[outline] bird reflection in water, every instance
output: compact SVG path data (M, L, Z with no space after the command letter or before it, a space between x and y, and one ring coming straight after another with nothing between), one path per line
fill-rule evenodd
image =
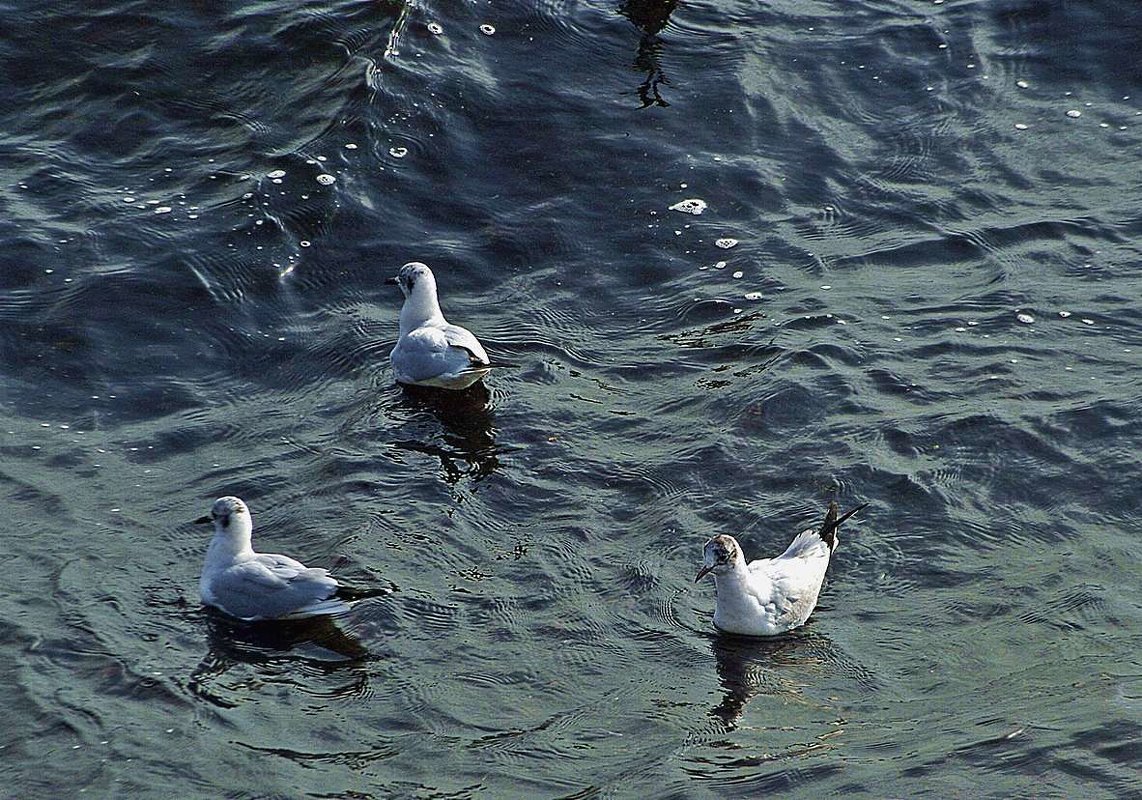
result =
M210 687L230 670L243 664L266 670L273 670L285 660L293 661L302 660L309 666L327 674L344 672L350 676L349 684L338 690L337 695L356 695L365 691L369 675L364 665L373 656L357 637L345 631L329 616L318 616L299 619L250 622L239 621L205 607L209 649L189 678L189 690L217 706L228 707L235 705Z
M478 481L491 475L499 465L498 450L495 442L492 415L489 407L490 391L481 381L464 390L452 391L412 386L403 386L402 401L414 409L430 411L443 426L442 444L415 440L398 440L394 445L401 449L424 453L439 458L449 483L454 484L467 475Z
M747 706L757 695L780 696L798 696L801 683L791 679L790 672L801 677L807 667L820 667L827 657L819 651L821 646L828 643L811 633L799 631L770 638L747 637L721 633L711 635L710 639L719 678L724 694L721 703L709 712L721 721L729 731L735 729Z
M663 44L658 34L666 25L677 4L677 0L625 0L619 9L619 13L628 19L642 31L634 64L636 70L646 73L647 78L637 89L643 109L652 105L665 107L670 105L662 96L660 86L670 84L658 61Z

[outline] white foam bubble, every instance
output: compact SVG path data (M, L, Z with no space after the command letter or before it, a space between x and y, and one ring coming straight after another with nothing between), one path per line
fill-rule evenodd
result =
M689 198L681 201L673 205L669 206L669 210L695 215L701 215L709 205L705 201L699 198Z

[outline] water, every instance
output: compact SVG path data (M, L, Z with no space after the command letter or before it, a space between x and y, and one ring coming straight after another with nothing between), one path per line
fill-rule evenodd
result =
M1137 767L1142 724L1137 539L1142 270L1139 159L1142 148L1142 11L1123 3L543 3L235 5L7 4L4 8L0 210L0 445L7 577L0 598L4 794L13 797L756 797L763 793L930 797L1134 796L1142 793ZM202 611L196 597L205 533L189 523L225 493L252 504L257 545L333 569L346 580L400 587L337 625L235 626ZM816 614L804 630L778 641L744 642L714 635L712 586L691 584L710 533L735 533L750 556L774 553L836 498L871 505L844 533ZM387 364L400 297L381 281L413 258L437 270L445 313L518 368L492 375L486 395L443 400L394 388ZM707 204L700 216L669 210L689 198Z

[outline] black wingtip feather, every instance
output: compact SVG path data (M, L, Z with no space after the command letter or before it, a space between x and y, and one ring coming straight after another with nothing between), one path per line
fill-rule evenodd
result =
M830 501L826 517L819 534L829 547L830 551L835 548L836 534L841 524L854 514L866 507L869 503L864 503L850 510L838 518L839 508L835 501Z

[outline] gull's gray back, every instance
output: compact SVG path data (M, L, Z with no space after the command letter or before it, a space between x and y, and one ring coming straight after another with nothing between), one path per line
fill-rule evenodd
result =
M302 612L328 598L336 592L338 584L324 569L308 568L288 557L275 555L259 555L252 559L235 564L216 576L210 585L215 603L234 616L246 619L266 619L280 617Z

